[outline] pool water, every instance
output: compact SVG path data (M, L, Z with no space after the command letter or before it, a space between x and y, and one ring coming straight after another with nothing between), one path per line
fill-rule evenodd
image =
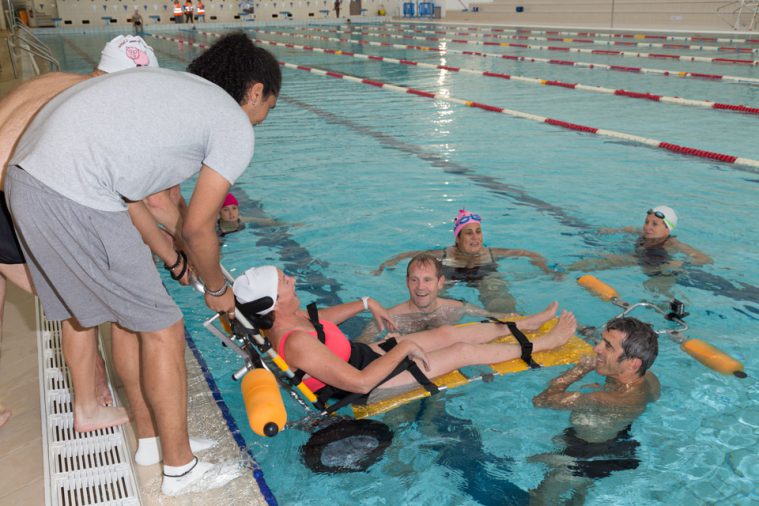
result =
M754 170L593 136L480 110L285 68L284 84L277 108L256 131L256 154L249 170L233 188L244 216L270 217L286 225L274 228L248 228L223 240L223 264L236 274L251 266L272 263L297 277L302 301L329 305L370 295L389 307L405 299L405 263L376 277L371 272L383 261L400 252L451 245L453 218L461 207L480 213L488 246L528 249L543 254L551 265L562 269L578 260L631 250L629 235L598 235L597 228L641 225L647 209L662 203L679 213L678 239L712 256L714 264L685 268L665 295L651 288L639 266L596 272L629 302L647 300L665 305L671 296L686 302L690 337L706 340L744 362L748 378L742 380L710 371L663 337L654 370L662 383L662 396L632 425L640 467L598 480L587 493L587 504L748 504L759 501L759 386L759 358L752 352L759 318L759 234L756 230L758 174ZM309 434L290 429L271 439L261 439L248 429L238 385L228 377L242 365L231 351L222 347L200 325L209 315L199 295L168 282L169 290L184 309L187 325L279 504L522 504L549 469L530 457L558 451L552 439L569 425L568 412L534 409L530 400L565 368L547 368L462 387L431 399L409 404L377 418L396 433L383 459L363 473L315 474L305 467L298 453ZM759 119L754 115L678 106L449 72L276 47L270 49L280 60L708 150L759 160ZM259 38L468 68L758 107L759 89L756 85L618 72L421 51L363 46L302 38L298 35L338 35L289 25L294 38L248 31ZM536 312L553 300L576 313L582 325L599 326L620 311L577 285L572 271L562 281L543 274L524 259L504 259L498 264L522 313ZM448 45L452 48L759 78L757 67L543 52L503 47ZM92 69L109 34L57 34L43 37L69 71ZM147 35L163 67L181 69L202 50ZM203 43L216 41L213 36L187 31L166 31L159 35ZM352 38L434 46L434 42L377 38L355 30ZM477 303L477 295L471 287L455 286L448 294ZM348 335L357 335L368 321L363 315L342 326ZM290 419L301 418L302 409L286 398ZM632 314L666 326L656 315L643 311Z

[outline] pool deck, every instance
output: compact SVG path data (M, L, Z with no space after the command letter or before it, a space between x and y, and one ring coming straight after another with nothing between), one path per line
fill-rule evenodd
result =
M5 313L0 336L0 406L13 410L13 416L0 430L0 504L43 504L45 500L45 488L40 407L40 391L38 378L37 345L33 297L9 284ZM240 450L234 441L206 383L201 369L189 350L185 354L188 369L189 427L191 435L212 439L217 442L217 447L199 455L205 460L216 462L241 462ZM246 504L261 505L265 504L250 470L244 470L241 476L219 489L177 498L168 498L160 494L160 465L146 467L135 466L137 479L140 486L141 502L146 505L223 504L238 500ZM127 432L127 443L133 450L136 444L130 427ZM120 399L125 399L120 385L114 381L116 393ZM103 331L106 348L108 343L107 333Z

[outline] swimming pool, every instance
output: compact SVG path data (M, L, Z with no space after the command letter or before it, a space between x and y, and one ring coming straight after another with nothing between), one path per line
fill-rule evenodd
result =
M577 132L468 107L285 68L282 96L276 109L258 130L253 165L235 188L244 215L264 215L290 225L273 229L249 229L226 238L222 249L225 266L238 272L252 265L275 263L297 277L304 302L334 303L371 295L389 306L405 298L404 270L400 267L375 278L370 271L396 252L450 245L451 220L461 206L481 213L487 245L530 249L544 255L552 265L565 266L603 251L624 251L624 237L597 235L598 228L641 224L645 210L660 203L674 207L680 216L679 239L713 256L714 264L686 270L671 292L689 306L690 335L711 342L744 362L749 376L745 381L712 373L664 339L654 370L662 382L662 396L632 426L641 465L598 481L588 493L588 504L748 504L759 499L759 407L756 401L758 359L749 352L759 316L756 215L757 171ZM197 294L168 285L184 309L188 327L278 501L282 504L470 504L503 504L503 498L538 486L548 468L529 457L557 450L552 438L569 425L566 412L533 409L531 399L563 368L546 368L457 389L434 399L412 403L378 418L395 430L395 439L382 460L365 473L317 476L303 466L298 453L308 434L294 429L266 441L249 432L237 384L228 379L240 363L199 326L209 315ZM279 47L270 48L281 60L581 124L759 160L757 116L692 108L446 71ZM386 47L358 45L296 37L288 42L438 64L665 95L758 106L756 85L612 71ZM555 298L587 325L599 325L619 311L576 285L573 273L556 282L522 260L502 260L499 265L522 312L536 311ZM756 67L562 53L560 59L759 78ZM111 34L44 36L67 70L88 71ZM637 266L597 273L628 301L651 300L664 304L666 298L645 288L646 277ZM163 67L182 69L201 49L154 37L149 39ZM449 48L553 58L547 51L446 44ZM381 38L354 32L352 39L435 46L443 43ZM214 37L183 31L156 34L207 44ZM296 34L344 37L337 33L287 27ZM450 295L477 301L472 289L455 286ZM286 41L286 36L249 32L260 39ZM300 416L299 408L287 399L291 419ZM347 334L356 335L362 324L347 325Z

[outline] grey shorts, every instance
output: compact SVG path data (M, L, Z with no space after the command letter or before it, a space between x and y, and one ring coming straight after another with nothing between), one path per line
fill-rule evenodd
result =
M158 274L149 249L132 223L127 212L104 212L81 205L60 195L15 166L8 169L5 188L10 207L14 214L22 248L37 291L48 319L61 321L74 316L82 326L89 327L106 322L116 322L127 329L137 332L155 331L168 327L182 318L181 312L166 291Z

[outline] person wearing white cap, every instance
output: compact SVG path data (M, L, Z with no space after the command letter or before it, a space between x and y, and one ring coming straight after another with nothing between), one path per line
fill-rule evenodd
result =
M678 253L688 256L687 261L690 265L702 265L713 262L708 255L678 240L673 233L678 224L678 216L671 207L660 205L646 210L643 227L605 228L598 229L600 234L628 233L637 236L633 253L625 255L611 254L605 255L601 258L592 258L583 260L569 266L567 270L580 271L602 270L639 264L646 274L652 278L646 285L661 293L667 293L673 281L672 276L686 262L673 257ZM652 280L663 277L669 278L663 284Z

